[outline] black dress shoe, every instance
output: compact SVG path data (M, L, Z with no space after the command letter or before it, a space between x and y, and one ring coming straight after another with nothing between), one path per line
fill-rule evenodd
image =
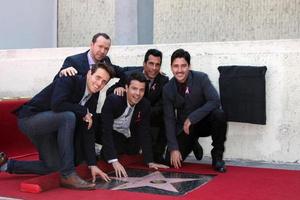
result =
M203 149L199 143L198 141L194 143L192 150L196 159L199 160L201 160L203 157Z
M89 183L79 177L76 173L72 173L72 174L66 177L61 177L60 183L62 187L69 188L69 189L86 190L92 190L96 189L94 183Z
M7 164L8 159L7 155L3 152L0 152L0 167L4 165L6 162Z
M216 160L218 161L213 161L212 166L215 171L219 172L224 173L226 172L226 168L225 163L223 160Z

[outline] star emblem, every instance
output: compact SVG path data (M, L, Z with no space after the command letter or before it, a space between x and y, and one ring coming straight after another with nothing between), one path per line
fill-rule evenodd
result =
M214 175L209 175L195 174L180 172L173 172L163 171L165 172L143 170L141 169L133 169L129 168L125 170L129 176L125 178L124 177L120 178L114 176L115 172L108 173L110 174L111 181L106 182L100 178L97 178L96 183L96 189L105 189L119 191L125 191L136 192L149 193L163 195L167 195L178 196L183 195L200 187L208 182L213 179Z
M142 177L125 177L119 178L115 177L111 177L109 178L126 182L127 183L122 184L111 189L113 190L117 190L133 188L142 187L148 186L151 187L168 191L175 192L180 192L171 184L173 183L177 183L182 182L199 180L200 179L190 178L167 178L163 176L163 174L158 171L154 172Z

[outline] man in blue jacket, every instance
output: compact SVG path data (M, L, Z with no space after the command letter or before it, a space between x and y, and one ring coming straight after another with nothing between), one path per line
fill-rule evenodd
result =
M60 180L63 187L75 189L95 189L95 184L84 181L75 173L74 152L74 141L75 133L82 137L82 151L87 153L83 153L89 167L94 181L96 175L100 175L104 180L108 181L109 177L96 166L96 162L94 146L93 119L93 113L95 113L99 92L108 82L114 75L114 71L111 67L101 63L92 66L86 76L74 76L58 78L36 95L28 102L15 111L18 118L18 125L22 132L27 135L36 147L39 153L40 159L35 161L7 160L6 155L1 153L0 163L1 171L18 174L47 174L55 171L59 171L61 176ZM81 131L76 132L76 129Z
M98 33L93 36L90 46L90 49L85 52L67 57L64 61L62 66L55 78L59 76L73 76L77 74L82 75L86 75L86 74L93 64L98 63L96 62L101 62L113 67L115 71L116 77L121 78L124 76L123 70L121 67L112 64L110 59L107 55L111 45L111 40L109 36L105 33Z
M174 76L165 86L163 92L163 98L164 118L166 129L166 134L168 142L168 148L167 161L176 168L181 167L181 162L188 156L192 149L193 144L197 141L199 137L203 137L211 135L213 148L211 151L212 161L212 165L215 170L219 172L226 172L225 162L223 160L223 154L225 149L224 144L226 139L227 121L224 113L220 108L220 100L217 92L211 83L206 73L190 70L190 54L186 51L182 49L178 49L171 55L171 70Z

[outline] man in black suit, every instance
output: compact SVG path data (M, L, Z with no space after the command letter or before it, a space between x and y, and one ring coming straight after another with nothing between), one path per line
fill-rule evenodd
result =
M56 171L60 172L61 176L60 180L63 187L78 189L95 189L95 184L89 183L81 179L75 172L74 157L74 140L76 129L80 137L82 137L82 150L94 180L96 175L100 175L104 180L108 181L109 179L107 175L99 169L96 165L95 151L93 147L94 139L94 135L92 127L93 121L93 113L95 113L99 92L114 75L114 71L112 67L99 63L92 66L86 76L80 76L62 77L57 79L32 98L29 102L25 104L15 111L18 118L18 125L22 132L29 137L38 150L40 156L40 160L34 161L27 161L9 160L5 163L1 162L1 170L17 174L23 173L46 174ZM0 160L7 160L3 153Z
M206 73L190 70L190 54L186 51L182 49L178 49L171 55L171 69L174 76L165 86L163 90L164 112L164 116L169 153L167 155L167 161L176 168L181 167L181 163L188 155L191 151L192 146L195 141L198 141L198 138L211 135L213 141L212 144L213 148L211 151L213 168L217 171L222 172L226 171L225 163L223 160L223 154L225 149L224 144L226 139L227 121L224 113L220 108L220 100L217 92L211 83Z
M65 59L61 68L55 78L59 76L73 76L77 74L82 75L86 75L86 74L93 64L100 62L104 63L113 67L115 71L116 77L121 78L124 76L123 69L118 66L112 64L109 57L107 55L111 45L111 40L109 36L105 33L98 33L93 36L90 46L90 49L86 52L70 56Z
M128 77L130 74L139 72L144 74L146 78L149 82L148 87L145 91L144 97L148 99L151 105L150 124L150 131L152 139L152 143L153 157L155 162L162 163L163 161L163 155L165 150L166 144L166 139L164 129L163 115L162 100L162 90L164 85L168 82L169 78L160 72L162 60L162 52L156 49L149 49L146 53L144 57L143 67L136 68L135 70L125 72L125 76ZM126 78L122 78L114 85L107 90L107 94L114 92L115 94L123 96L125 89Z
M142 73L131 73L127 79L124 96L120 96L113 94L108 95L101 110L102 120L102 143L103 147L101 152L105 160L112 164L117 177L127 176L126 171L122 165L118 161L117 157L121 154L139 154L141 148L144 158L144 162L151 168L165 168L168 166L154 163L153 159L151 143L150 126L150 109L151 109L149 101L143 97L147 86L147 80Z

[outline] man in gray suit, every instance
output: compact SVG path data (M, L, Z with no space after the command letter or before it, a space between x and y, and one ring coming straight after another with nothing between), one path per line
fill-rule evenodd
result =
M220 101L218 93L211 83L206 73L194 71L190 69L190 54L186 51L182 49L178 49L171 55L171 70L174 76L165 86L163 92L163 100L164 118L166 129L166 134L168 142L168 152L166 156L166 160L168 163L176 168L180 168L183 160L188 156L192 149L193 144L201 137L211 136L213 149L211 151L213 169L219 172L225 172L226 170L225 162L223 160L223 154L225 149L224 144L226 139L227 121L224 113L220 108Z

